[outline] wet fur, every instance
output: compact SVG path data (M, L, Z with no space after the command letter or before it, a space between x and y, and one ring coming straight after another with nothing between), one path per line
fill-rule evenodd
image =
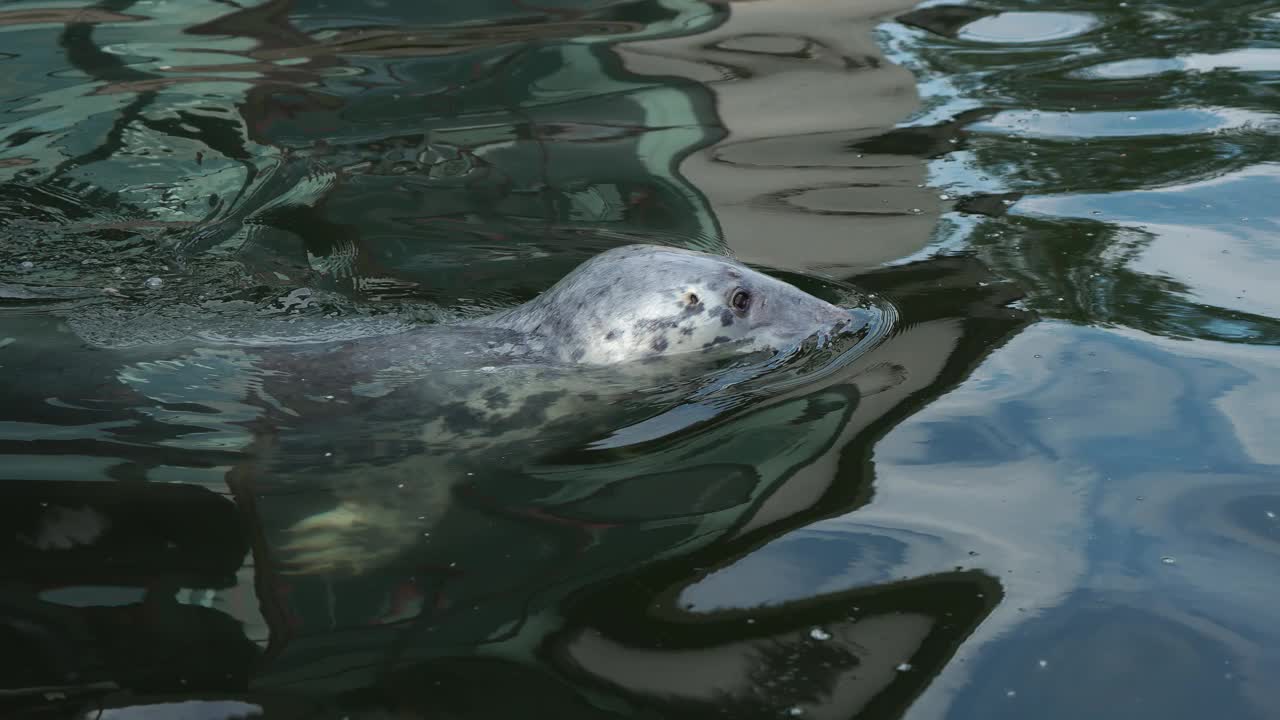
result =
M818 332L826 331L850 320L849 313L777 279L751 269L730 258L681 249L634 245L609 250L587 261L538 298L516 308L474 322L479 326L511 329L537 339L550 356L561 362L588 364L615 364L660 356L701 351L735 342L745 350L783 347ZM741 289L753 300L745 312L731 307L731 296Z

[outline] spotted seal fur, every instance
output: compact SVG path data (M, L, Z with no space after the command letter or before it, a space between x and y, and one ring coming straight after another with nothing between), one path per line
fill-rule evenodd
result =
M473 322L477 325L511 329L532 337L553 359L569 363L608 364L679 353L706 350L726 343L742 350L779 349L814 334L834 331L852 322L850 312L729 258L696 251L646 245L629 245L606 251L585 262L542 295L518 307Z

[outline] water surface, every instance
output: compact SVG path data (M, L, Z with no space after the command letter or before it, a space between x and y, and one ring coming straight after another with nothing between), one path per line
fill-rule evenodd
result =
M1132 718L1271 717L1278 704L1277 553L1280 549L1280 372L1275 212L1280 5L1256 2L914 4L897 0L353 2L211 1L0 4L0 371L0 514L4 515L0 703L12 717L511 717ZM527 393L590 386L582 414L472 427L440 390L493 380L427 372L358 386L341 367L319 376L263 355L482 315L530 299L593 253L633 241L732 253L835 302L870 302L885 312L871 337L770 370L747 364L638 384L531 368L505 385Z

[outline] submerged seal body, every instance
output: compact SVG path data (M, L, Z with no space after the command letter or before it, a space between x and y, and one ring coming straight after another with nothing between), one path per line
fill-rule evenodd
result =
M790 348L808 338L861 328L864 318L727 257L668 247L636 245L611 249L583 263L548 290L522 305L459 323L431 325L395 334L287 348L200 349L183 359L152 363L127 374L138 391L174 408L198 406L217 398L246 397L230 414L242 425L249 405L258 413L247 449L259 492L287 498L265 523L276 528L282 564L299 572L359 571L390 561L423 537L422 528L443 516L459 483L487 468L513 479L542 454L574 445L607 427L638 421L659 405L681 402L678 395L654 395L698 374L685 363L662 362L670 356L696 357ZM208 415L179 414L172 420L185 427L209 424ZM299 491L320 496L318 504L301 503ZM623 397L640 397L636 403L617 403Z

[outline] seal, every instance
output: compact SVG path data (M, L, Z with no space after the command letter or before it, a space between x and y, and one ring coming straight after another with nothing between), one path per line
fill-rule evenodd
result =
M372 374L395 375L402 380L438 374L442 370L521 364L553 366L618 366L677 355L739 353L786 349L809 337L828 338L839 331L859 327L857 315L725 256L664 246L628 245L608 250L585 261L546 291L523 304L485 316L452 323L421 326L401 332L314 345L303 351L290 347L277 363L281 370L333 385Z
M540 455L577 445L587 435L638 421L662 405L679 404L695 371L682 359L720 358L761 351L783 352L807 340L862 330L871 317L837 306L729 257L663 246L631 245L608 250L587 260L546 291L519 306L460 322L423 326L399 333L281 348L197 348L184 359L140 364L121 376L138 391L163 403L154 417L185 427L218 425L219 438L226 438L226 425L198 408L216 403L236 425L255 427L248 445L251 467L238 472L255 477L262 498L277 495L282 502L259 501L264 523L275 528L281 566L303 574L362 572L395 560L448 510L457 486L475 473L513 478ZM249 407L260 416L246 424Z
M776 350L813 335L835 332L853 322L852 313L727 257L690 250L648 245L630 245L609 250L588 260L539 297L516 308L474 321L474 325L509 329L526 334L553 359L568 363L609 364L679 353L701 351L727 344L740 351Z

